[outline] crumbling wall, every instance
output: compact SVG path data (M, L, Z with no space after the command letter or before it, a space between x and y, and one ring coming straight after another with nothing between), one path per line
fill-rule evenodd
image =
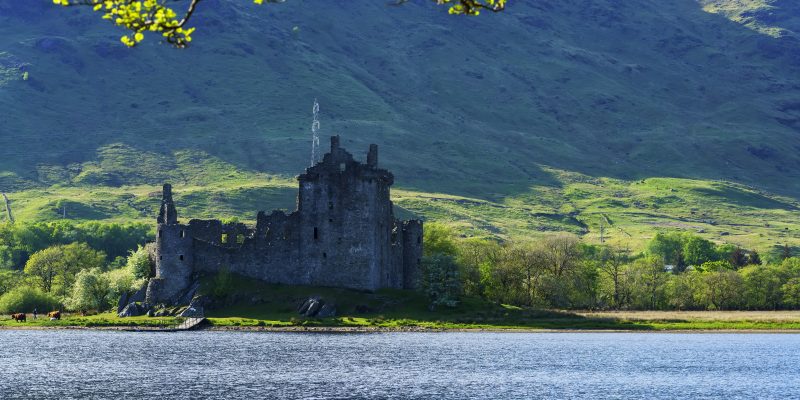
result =
M218 246L230 248L240 248L245 239L253 236L256 231L249 228L244 223L232 223L224 224L218 220L200 220L194 219L189 222L189 228L190 234L194 239Z
M288 216L280 211L268 216L260 214L256 228L243 242L235 247L230 247L197 239L194 246L195 256L195 270L202 272L216 272L224 268L241 275L273 283L296 284L311 284L302 270L303 264L299 255L298 246L299 238L297 229L292 229L297 223L297 218L293 215Z

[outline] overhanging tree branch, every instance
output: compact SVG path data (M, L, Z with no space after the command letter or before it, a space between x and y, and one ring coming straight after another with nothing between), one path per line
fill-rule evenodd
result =
M178 13L169 4L186 3L186 0L52 0L55 4L66 6L92 6L95 11L103 13L103 19L110 20L117 25L127 29L130 33L121 37L121 41L131 48L144 39L144 33L149 31L161 33L165 41L178 48L186 47L192 39L191 35L195 29L186 26L195 13L201 0L189 0L182 17L178 20ZM494 12L500 12L505 10L507 0L433 0L438 5L444 5L449 6L449 13L459 15L479 15L482 9ZM283 3L287 0L253 0L255 4L272 3ZM410 0L398 0L391 5L401 5L406 3Z

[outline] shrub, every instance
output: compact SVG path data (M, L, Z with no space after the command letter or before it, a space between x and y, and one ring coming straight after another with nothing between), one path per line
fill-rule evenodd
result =
M108 299L111 303L116 303L124 293L129 293L137 291L145 285L146 281L145 279L136 279L130 268L121 268L103 273L104 278L108 283L109 288Z
M424 232L424 255L428 256L441 255L445 255L453 257L457 256L458 248L455 239L455 233L452 228L442 224L434 223L427 223Z
M70 309L78 311L101 310L108 308L109 304L109 297L110 289L108 280L101 270L97 269L86 270L80 271L75 278L75 283L72 289L72 295L66 300Z
M429 298L431 302L430 307L432 308L436 306L443 305L450 307L454 307L458 304L461 287L458 266L452 256L441 254L423 257L423 274L422 287Z
M127 267L131 272L136 280L147 279L153 276L153 267L148 252L145 247L139 246L136 251L131 251L127 260Z
M782 286L781 290L783 294L783 302L787 305L791 307L800 307L800 278L791 278L787 283Z
M39 312L43 314L50 310L53 310L59 307L59 302L55 296L45 293L41 289L28 286L19 286L4 294L0 299L0 313L8 313L21 312L30 313L37 308Z

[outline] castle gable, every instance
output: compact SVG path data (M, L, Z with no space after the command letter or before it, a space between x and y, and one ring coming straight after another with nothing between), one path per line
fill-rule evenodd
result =
M387 170L378 168L378 146L374 144L371 145L367 154L367 162L363 163L356 161L351 153L340 147L340 140L338 136L333 136L331 139L331 151L323 156L322 161L313 166L306 169L305 173L297 177L300 182L308 181L317 179L322 176L347 176L354 179L367 179L380 180L384 182L388 185L392 185L394 181L393 175Z

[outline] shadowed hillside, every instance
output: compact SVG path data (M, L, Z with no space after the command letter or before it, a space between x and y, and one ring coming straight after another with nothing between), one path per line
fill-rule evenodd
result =
M282 183L308 164L310 111L315 96L322 105L323 135L342 134L344 147L363 157L369 142L381 144L381 163L395 173L399 187L418 193L432 192L497 203L545 203L535 193L570 191L561 170L580 176L636 182L642 178L665 177L731 181L797 199L800 194L800 46L794 35L798 25L798 8L790 1L677 0L673 1L561 0L514 1L507 12L475 18L456 18L424 1L388 8L383 1L352 0L334 7L324 0L291 0L285 4L260 7L236 0L203 1L192 48L180 51L160 44L151 36L139 47L127 50L118 40L122 33L87 9L55 7L48 1L0 0L0 188L5 191L40 190L50 186L110 187L157 184L167 179L179 185L196 186L278 175ZM579 233L586 228L571 219L578 214L565 203L547 212ZM789 32L777 35L746 25L755 19ZM722 189L712 195L737 206L742 204ZM535 218L519 227L522 231L539 227Z

